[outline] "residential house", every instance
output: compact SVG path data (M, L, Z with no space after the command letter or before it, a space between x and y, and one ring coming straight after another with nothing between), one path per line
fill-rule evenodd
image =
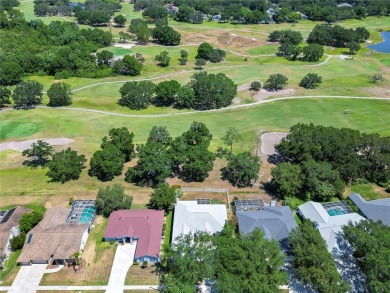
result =
M96 210L95 201L75 201L71 208L59 206L53 207L47 210L43 218L26 236L26 241L21 254L17 261L21 265L28 265L38 263L43 264L47 263L62 264L74 263L74 254L83 250L87 241L92 223L94 219Z
M275 240L281 243L287 240L288 237L291 230L297 227L297 225L293 215L289 207L287 206L276 206L272 207L264 207L263 209L255 211L236 211L236 215L237 217L239 230L241 234L247 234L252 232L255 228L259 228L263 231L266 238L270 240Z
M390 226L390 198L367 201L358 193L353 193L348 197L358 208L361 215L365 217L374 221L382 221L383 224Z
M151 262L158 262L159 260L163 226L164 220L164 211L151 210L145 209L147 210L120 210L112 212L110 215L106 229L103 236L103 241L115 241L127 243L137 242L134 260L140 262L146 261Z
M303 204L298 207L298 214L302 216L305 219L311 220L319 231L325 241L329 251L333 253L334 257L346 252L349 248L349 244L342 238L342 227L350 222L356 223L365 219L358 214L353 212L351 208L343 201L327 203L323 204L310 201Z
M177 201L174 213L174 220L172 232L172 242L174 243L177 237L190 233L193 234L197 232L206 232L212 234L219 232L222 230L227 220L227 215L226 206L223 204L218 204L204 203L194 200L196 201Z

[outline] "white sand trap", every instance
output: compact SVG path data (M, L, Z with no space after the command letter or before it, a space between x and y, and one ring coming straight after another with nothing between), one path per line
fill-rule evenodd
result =
M237 37L237 34L231 33L231 36L236 37Z
M372 43L374 41L368 40L365 41L368 43Z
M257 39L255 38L251 38L252 41L257 41Z
M116 43L115 42L114 47L118 47L127 49L131 49L132 47L136 45L137 44L131 43Z
M13 150L21 152L25 150L30 148L32 144L36 142L39 139L35 139L33 140L29 140L17 142L12 142L0 143L0 151L9 150ZM56 138L52 139L40 139L46 142L52 146L60 146L69 144L74 141L72 139L64 138Z
M264 133L261 137L261 150L263 154L267 155L271 155L276 154L275 145L279 143L282 139L282 138L286 137L288 133L280 132L270 132L268 133Z
M268 91L264 89L262 89L256 93L256 94L252 97L258 101L263 100L271 96L289 95L294 93L296 91L293 89L285 89L277 91Z
M339 55L339 59L342 60L344 60L350 57L347 56L345 55Z

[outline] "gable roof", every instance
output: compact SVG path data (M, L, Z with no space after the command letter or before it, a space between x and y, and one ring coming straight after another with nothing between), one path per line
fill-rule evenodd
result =
M26 236L27 241L24 245L22 252L18 260L19 263L24 262L48 260L52 255L54 259L69 259L74 253L79 251L81 244L84 232L89 228L89 224L81 224L79 223L69 224L65 222L71 210L70 208L56 206L47 210L42 220Z
M195 233L198 231L206 232L212 234L221 231L227 220L226 206L223 204L198 204L197 201L177 201L174 214L174 220L172 232L172 241L174 242L177 237L182 234Z
M245 234L252 232L255 228L259 228L263 230L267 239L273 239L279 241L286 239L293 228L297 227L297 225L290 209L288 206L281 206L277 207L266 207L262 210L258 211L240 211L236 212L239 228L240 233Z
M298 207L301 212L305 218L309 218L310 220L319 224L324 224L328 222L330 218L329 214L326 211L320 203L310 201L303 204Z
M316 227L325 241L327 245L329 251L336 252L342 250L340 246L344 244L340 242L342 227L350 222L356 223L365 219L357 213L350 213L332 216L330 216L323 206L319 203L313 202L308 202L303 204L298 207L298 212L306 219L308 219L315 223Z
M160 253L162 230L164 219L164 211L150 210L121 210L112 212L109 218L107 226L103 238L112 238L133 237L138 239L135 257L137 258L145 256L149 256L158 257Z
M7 243L8 245L8 240L10 236L10 232L13 227L15 227L19 226L19 222L21 217L26 213L28 213L33 212L29 209L24 207L19 206L18 205L9 217L8 220L2 223L0 223L0 253L2 254L6 249ZM11 210L8 210L0 220L4 219Z
M353 193L348 197L359 209L362 214L369 219L376 221L382 221L383 224L390 226L390 198L367 201L358 193Z

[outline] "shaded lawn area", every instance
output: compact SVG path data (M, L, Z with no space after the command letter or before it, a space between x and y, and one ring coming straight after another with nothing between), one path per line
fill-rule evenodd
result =
M126 276L125 283L125 285L157 285L159 284L159 280L156 274L156 267L149 264L147 268L142 268L142 264L138 264L140 265L132 265L129 270Z
M171 242L171 233L173 221L173 211L172 211L167 215L165 223L165 230L164 235L165 237L163 245L165 246L169 246Z
M20 250L13 252L5 263L5 268L4 270L0 270L0 278L1 286L7 286L12 285L13 281L15 278L20 269L20 266L16 266L16 262L22 251L23 250Z

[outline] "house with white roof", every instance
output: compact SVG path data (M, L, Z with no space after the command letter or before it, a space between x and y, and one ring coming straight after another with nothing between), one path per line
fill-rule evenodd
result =
M196 201L177 201L174 213L174 220L172 232L172 242L175 243L175 239L181 235L185 235L190 233L193 234L197 232L205 232L212 234L219 232L222 230L227 220L227 215L226 206L223 204L207 204L201 203L195 200Z
M311 220L319 231L326 243L329 251L335 256L339 255L341 252L345 252L349 248L349 244L341 237L342 227L350 222L356 223L365 219L358 214L353 212L351 208L343 201L327 203L323 204L310 201L303 204L298 207L298 214L304 218Z

